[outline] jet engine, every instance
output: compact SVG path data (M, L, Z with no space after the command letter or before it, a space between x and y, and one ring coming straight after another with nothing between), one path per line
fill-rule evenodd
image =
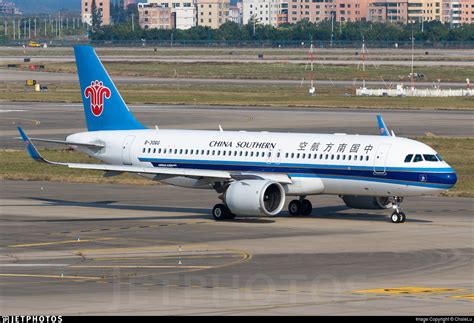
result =
M345 204L349 207L359 209L387 209L393 207L393 199L390 197L384 197L364 196L360 196L346 195L341 197Z
M282 210L285 200L285 194L284 189L280 183L269 180L249 179L251 180L241 180L231 183L224 196L224 201L231 212L237 215L263 215L272 216L277 214Z

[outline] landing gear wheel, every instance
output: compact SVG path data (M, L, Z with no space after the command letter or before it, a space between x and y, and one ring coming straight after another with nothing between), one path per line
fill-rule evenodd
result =
M396 212L394 212L393 214L392 212L391 219L392 223L400 223L402 217L401 217L400 213Z
M297 216L301 214L303 209L303 203L298 200L293 200L289 203L288 208L290 215L295 216Z
M230 214L231 214L228 208L223 204L216 204L213 209L212 212L212 214L215 220L217 221L221 221L229 218Z
M301 215L307 216L311 214L312 210L312 204L309 200L305 199L301 201L302 207Z
M405 223L406 219L406 217L405 213L401 212L399 213L400 219L399 223Z

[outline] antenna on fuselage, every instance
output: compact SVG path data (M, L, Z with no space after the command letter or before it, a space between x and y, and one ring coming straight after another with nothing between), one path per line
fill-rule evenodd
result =
M220 124L219 127L220 132L223 132L223 129Z

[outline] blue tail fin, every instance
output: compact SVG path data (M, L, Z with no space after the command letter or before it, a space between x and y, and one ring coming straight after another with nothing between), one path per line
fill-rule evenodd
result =
M107 130L124 130L145 129L145 127L138 122L130 112L128 108L101 62L92 47L88 46L75 46L74 49L83 102L87 127L89 131Z

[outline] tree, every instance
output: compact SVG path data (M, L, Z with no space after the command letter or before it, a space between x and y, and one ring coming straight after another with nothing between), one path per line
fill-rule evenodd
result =
M94 0L92 0L91 8L92 22L92 31L93 33L97 32L100 28L102 24L102 15L101 11L97 8L96 1Z

